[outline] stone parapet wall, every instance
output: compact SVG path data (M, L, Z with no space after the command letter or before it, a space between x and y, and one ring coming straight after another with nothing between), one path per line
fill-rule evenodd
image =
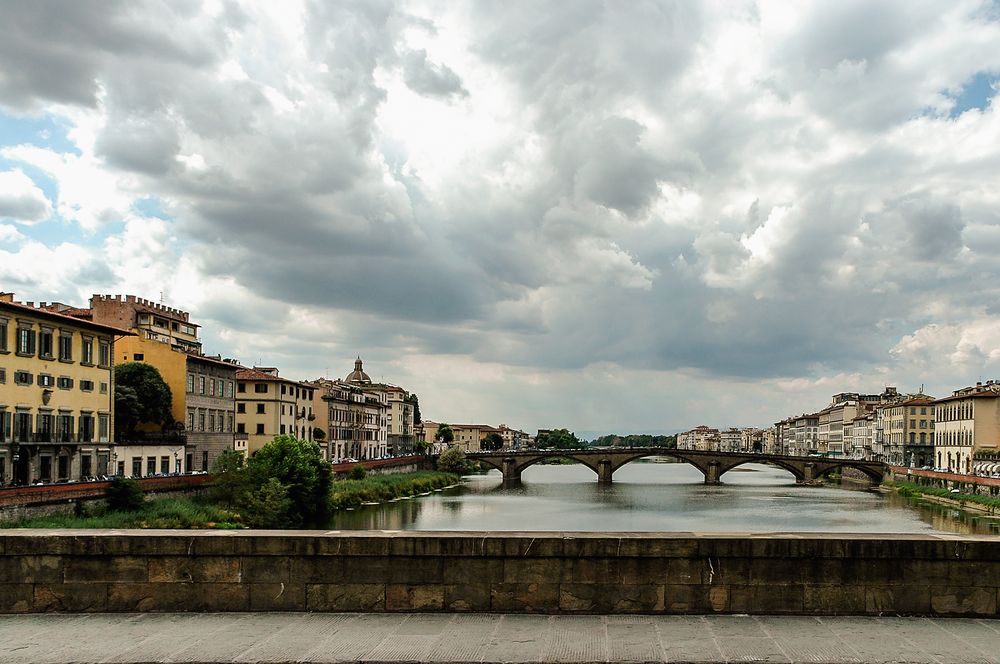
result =
M810 615L876 615L997 616L1000 581L1000 539L943 535L821 535L539 533L429 533L282 531L21 531L0 531L0 612L101 611L426 611L552 613L736 613Z

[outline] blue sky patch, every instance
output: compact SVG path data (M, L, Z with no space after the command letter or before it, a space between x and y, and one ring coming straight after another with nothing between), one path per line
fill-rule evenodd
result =
M979 72L966 83L959 95L955 96L955 104L949 115L953 118L960 116L963 112L975 108L983 111L988 105L990 100L996 93L995 87L1000 79L1000 75L987 72Z
M80 149L66 137L71 125L65 119L51 114L47 114L39 117L20 117L10 115L0 112L0 146L10 146L24 144L29 144L50 149L62 153L68 152L77 155L81 154Z

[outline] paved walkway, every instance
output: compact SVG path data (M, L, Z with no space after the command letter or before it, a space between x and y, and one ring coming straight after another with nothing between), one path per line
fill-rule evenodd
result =
M467 614L346 614L264 613L256 614L112 614L0 616L0 663L180 662L206 664L220 662L726 662L1000 662L1000 620L842 617L835 618L738 616L551 616Z

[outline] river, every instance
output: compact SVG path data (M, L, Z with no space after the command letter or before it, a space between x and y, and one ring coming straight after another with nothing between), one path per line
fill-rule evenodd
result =
M520 485L503 488L499 471L465 477L461 486L421 497L337 513L329 527L344 530L387 529L391 530L598 531L927 533L937 531L970 534L1000 534L1000 520L865 489L859 485L812 487L796 485L790 472L765 465L748 464L725 473L721 486L704 486L702 474L689 464L634 462L617 470L612 485L598 485L594 472L582 465L535 465L524 471Z

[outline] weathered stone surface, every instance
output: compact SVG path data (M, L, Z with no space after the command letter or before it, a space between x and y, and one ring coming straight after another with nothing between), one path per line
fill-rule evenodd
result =
M233 557L175 557L151 558L148 567L148 577L150 582L155 583L236 583L240 582L240 559Z
M997 593L991 588L983 587L961 586L937 587L930 588L930 607L937 615L995 615L997 611Z
M306 608L310 611L361 611L376 612L385 610L385 584L341 583L343 584L306 584Z
M249 600L250 610L257 611L302 611L306 604L306 596L305 585L300 583L285 583L253 583L249 585Z
M491 589L491 611L537 613L555 612L559 605L559 583L504 583L493 585Z
M66 583L83 583L94 582L98 583L121 582L145 582L147 578L147 570L148 558L139 556L108 556L88 557L75 557L66 559L64 578Z
M385 591L385 605L387 611L416 611L439 610L443 609L445 597L444 587L440 585L387 584Z
M0 583L0 612L9 613L26 613L33 612L34 608L34 589L32 584L28 583L14 584Z
M106 584L76 584L60 583L58 584L38 584L34 585L33 605L32 610L39 612L102 612L107 610L107 600L108 594Z

